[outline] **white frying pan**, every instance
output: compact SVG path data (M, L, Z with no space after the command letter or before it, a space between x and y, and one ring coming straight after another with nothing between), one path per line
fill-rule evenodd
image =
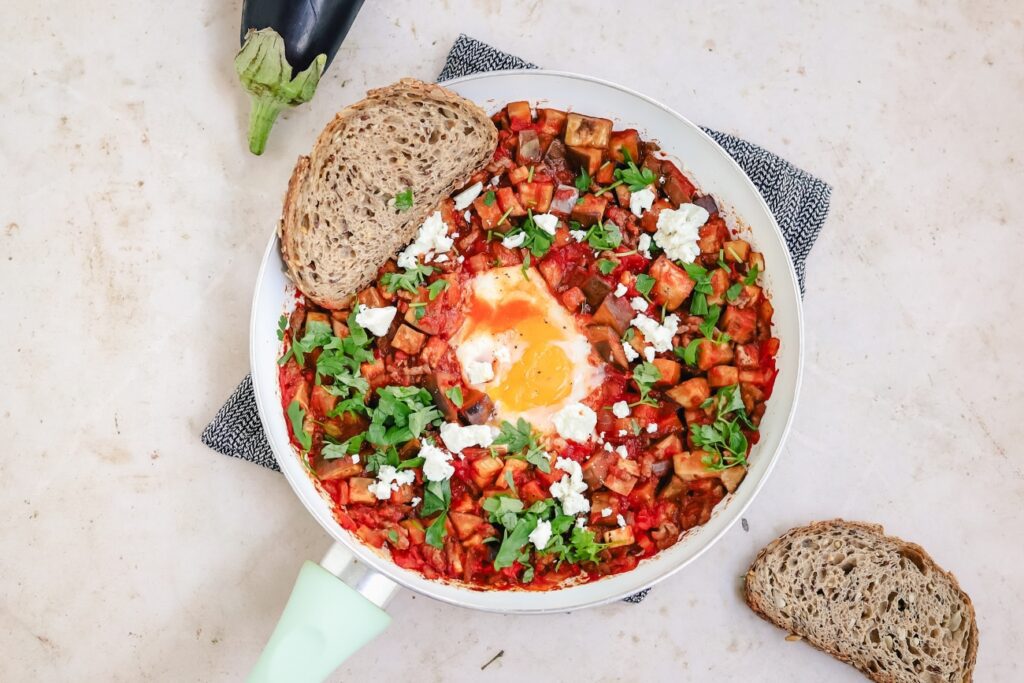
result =
M760 428L761 436L750 457L751 467L741 486L718 506L708 523L687 533L677 544L640 563L634 570L589 583L546 592L477 590L429 579L393 564L384 554L364 544L334 521L329 502L319 493L290 444L277 379L280 344L276 336L278 318L294 304L294 290L284 271L276 236L270 239L257 280L251 319L251 370L260 416L280 468L304 505L336 543L319 565L308 561L303 567L285 611L249 680L258 681L322 680L349 655L385 628L390 619L383 608L399 587L463 607L505 613L562 612L611 602L650 586L675 573L706 551L741 515L763 485L780 452L791 423L802 372L803 330L797 278L780 229L760 194L738 165L709 137L695 125L658 102L623 87L589 77L555 71L523 70L478 74L444 84L492 113L509 101L525 100L613 119L617 128L636 127L644 138L656 140L707 193L713 194L731 226L746 225L744 237L765 257L764 281L774 306L774 335L782 340L777 360L779 375Z

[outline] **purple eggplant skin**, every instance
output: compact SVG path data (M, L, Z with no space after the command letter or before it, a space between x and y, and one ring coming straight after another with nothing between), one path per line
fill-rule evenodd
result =
M330 65L361 7L364 0L244 0L240 32L240 45L244 44L248 31L272 28L284 39L286 58L294 74L305 70L319 54L326 55L325 69Z
M709 214L713 215L719 212L717 204L713 197L710 195L703 195L693 200L692 203L703 208L708 211Z

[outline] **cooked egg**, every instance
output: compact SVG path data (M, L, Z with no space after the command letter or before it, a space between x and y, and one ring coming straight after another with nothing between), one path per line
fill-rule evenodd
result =
M491 269L477 276L470 283L471 293L465 320L452 341L467 383L486 393L494 402L498 419L514 422L521 416L542 431L553 431L552 417L560 409L584 398L603 382L603 368L592 355L591 345L571 314L552 296L538 271L515 266ZM481 364L490 364L494 373L480 372Z

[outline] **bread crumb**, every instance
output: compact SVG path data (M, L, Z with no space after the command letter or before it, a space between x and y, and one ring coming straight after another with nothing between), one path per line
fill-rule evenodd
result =
M785 637L786 642L797 642L802 640L802 636L795 634L790 634Z

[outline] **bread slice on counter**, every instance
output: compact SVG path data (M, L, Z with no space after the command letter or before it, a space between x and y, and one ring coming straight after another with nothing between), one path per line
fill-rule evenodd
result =
M394 85L368 92L367 98L339 112L320 134L309 157L300 157L290 179L279 228L282 256L293 281L306 296L323 306L335 309L376 275L378 268L414 237L425 218L437 208L438 203L489 162L497 143L497 131L487 114L475 104L439 86L405 78ZM404 211L395 206L395 196L411 189L413 193L412 207Z
M978 648L978 629L971 600L960 588L954 576L940 568L920 546L884 534L880 525L831 520L793 529L763 548L744 577L746 602L758 615L865 673L871 679L880 683L958 683L971 681Z

